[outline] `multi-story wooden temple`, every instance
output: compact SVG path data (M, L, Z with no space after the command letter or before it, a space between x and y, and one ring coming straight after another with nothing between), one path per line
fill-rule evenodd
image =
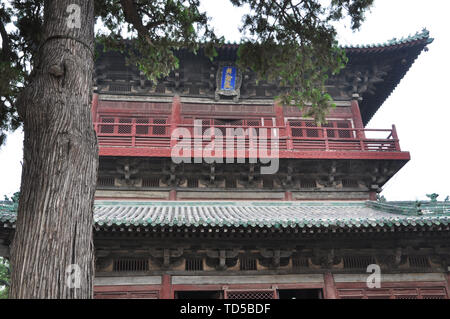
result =
M337 106L328 113L326 125L317 126L312 119L303 117L298 108L276 104L274 97L282 90L276 83L257 82L253 73L241 70L235 64L238 45L224 45L214 62L203 56L179 51L180 68L156 83L150 82L135 68L126 65L124 56L117 52L102 53L96 63L96 84L92 111L100 149L100 167L95 207L96 298L298 298L356 298L437 299L450 297L450 204L445 202L381 202L376 199L384 184L410 160L410 153L401 149L396 128L366 129L366 124L394 90L416 59L432 40L426 30L414 36L377 45L346 47L349 65L337 76L330 79L327 87ZM14 230L15 211L5 202L0 217L0 239L3 255L7 255ZM380 285L370 279L373 271L382 273Z

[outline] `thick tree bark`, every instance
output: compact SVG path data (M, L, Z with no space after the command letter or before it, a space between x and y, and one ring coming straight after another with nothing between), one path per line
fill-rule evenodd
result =
M92 98L92 82L94 39L94 0L46 0L44 10L44 41L40 48L31 82L18 99L18 109L24 120L24 158L18 216L11 254L12 272L10 298L91 298L93 293L93 206L98 164L98 149L90 111L90 102ZM65 274L71 264L79 266L79 289L76 285L75 274ZM81 27L77 27L77 11L72 4L78 4Z

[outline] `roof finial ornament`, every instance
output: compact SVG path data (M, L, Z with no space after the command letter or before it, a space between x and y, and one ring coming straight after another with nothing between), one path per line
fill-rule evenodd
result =
M352 94L352 100L362 101L363 99L360 95L360 94L356 92Z

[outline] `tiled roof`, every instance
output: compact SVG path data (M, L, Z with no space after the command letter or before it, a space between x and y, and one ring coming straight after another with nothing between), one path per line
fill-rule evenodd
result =
M355 45L345 45L341 48L348 49L362 49L381 48L392 47L416 42L417 41L425 40L426 44L431 44L434 40L433 38L430 38L430 33L427 29L423 29L421 32L417 32L413 35L409 35L409 36L398 39L394 38L386 42L382 43L373 44Z
M430 38L430 33L425 27L423 30L415 33L415 34L400 38L401 39L394 38L383 43L364 44L350 45L340 45L341 48L346 49L361 49L382 48L391 47L423 40L428 44L432 43L435 40L432 38ZM228 49L237 50L240 44L236 42L232 42L228 41L228 42L222 44L219 48L224 49Z
M94 212L95 226L97 230L107 230L115 227L132 230L138 227L151 228L174 227L197 228L215 228L286 229L290 228L317 229L356 229L404 227L430 227L441 226L448 227L450 223L450 204L440 205L435 212L429 209L419 213L414 205L404 205L386 204L375 202L338 202L334 203L324 202L159 202L96 202ZM0 225L13 227L16 217L15 213L0 206Z

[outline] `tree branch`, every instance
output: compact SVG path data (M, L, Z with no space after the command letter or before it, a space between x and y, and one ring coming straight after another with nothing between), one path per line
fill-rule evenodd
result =
M3 60L8 61L10 60L12 54L11 50L10 39L8 34L5 28L4 22L2 21L0 21L0 33L2 40L2 56Z
M126 23L127 22L133 25L133 26L136 30L138 32L138 36L146 40L149 45L153 45L153 44L148 33L148 29L146 29L142 22L141 18L138 13L135 3L131 0L120 0L123 10Z

